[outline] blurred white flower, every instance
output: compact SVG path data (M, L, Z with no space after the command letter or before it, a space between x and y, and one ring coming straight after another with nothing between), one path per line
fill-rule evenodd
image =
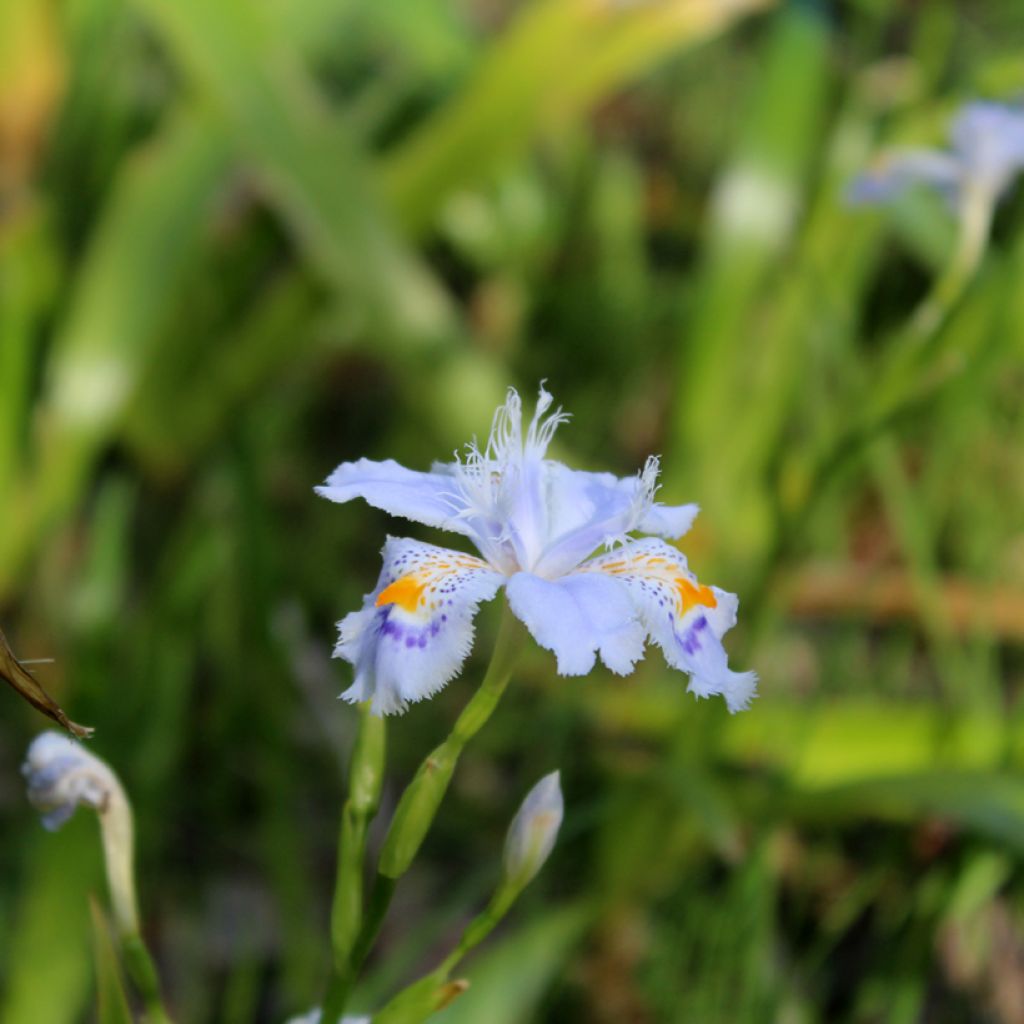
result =
M124 936L138 933L138 915L133 872L134 829L131 808L121 783L109 766L79 743L51 730L40 735L30 745L22 770L27 782L27 795L33 806L41 812L43 826L52 831L60 827L71 817L78 805L96 811L100 824L112 907L119 930Z
M284 1024L321 1024L321 1010L317 1008L304 1015L291 1018ZM340 1018L338 1024L371 1024L371 1018L368 1016L355 1016L347 1015Z
M1004 194L1024 168L1024 107L988 102L972 102L963 106L951 125L949 148L944 150L908 147L894 149L881 155L875 165L857 177L851 185L848 195L851 202L869 204L888 203L909 188L918 185L930 187L946 197L954 206L961 207L973 195L982 195L991 204Z
M521 888L528 884L544 864L553 849L563 818L564 804L560 783L560 773L556 771L542 778L527 795L509 827L504 852L504 871L506 880L516 888Z

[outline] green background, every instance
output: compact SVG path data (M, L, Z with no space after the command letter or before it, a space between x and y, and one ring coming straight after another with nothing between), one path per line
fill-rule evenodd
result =
M1024 729L1018 701L1024 677L1024 196L1011 191L997 210L992 243L961 300L907 375L894 360L902 327L951 253L956 223L937 197L912 194L885 211L849 208L845 187L884 143L941 144L958 105L971 98L1013 99L1024 90L1024 15L1017 0L727 4L718 0L464 0L5 0L0 7L0 623L21 658L55 658L35 671L125 780L137 812L142 915L179 1022L276 1022L316 1004L325 975L334 844L355 713L336 699L352 672L329 658L335 624L375 583L385 533L442 539L361 505L331 506L311 491L339 461L366 456L423 468L485 431L509 383L531 401L541 378L571 414L551 453L575 466L632 474L652 451L664 454L663 501L699 501L703 514L681 546L700 577L741 595L741 624L727 639L733 666L759 671L762 696L741 716L692 698L654 649L632 677L558 678L549 653L530 647L497 715L466 754L416 869L403 880L357 1003L370 1007L442 958L493 888L505 826L532 783L560 767L568 812L555 854L500 930L464 967L473 987L439 1019L447 1024L740 1024L744 1022L1012 1022L1024 1019ZM54 1024L95 1019L88 893L103 893L94 819L82 813L58 835L45 835L25 800L18 765L43 720L6 689L0 696L0 1021ZM493 639L497 607L485 608L464 676L390 726L385 810L467 700Z

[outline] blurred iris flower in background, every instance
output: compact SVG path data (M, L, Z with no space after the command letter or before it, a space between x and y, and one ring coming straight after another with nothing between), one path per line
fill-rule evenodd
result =
M881 155L875 165L854 180L847 195L854 204L875 204L889 202L913 186L929 186L948 199L954 207L961 205L970 193L981 194L993 202L1004 194L1024 168L1024 108L1006 104L979 101L966 104L955 117L950 130L950 147L944 150L914 147L896 148Z

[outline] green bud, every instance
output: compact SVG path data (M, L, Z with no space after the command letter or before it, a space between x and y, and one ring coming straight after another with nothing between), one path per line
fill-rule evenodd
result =
M380 855L379 873L390 878L397 878L405 873L415 856L435 816L450 782L461 746L457 746L450 740L442 744L424 760L402 797L396 810Z
M537 873L551 853L563 818L564 803L560 785L560 773L556 771L542 778L527 795L509 827L504 852L504 883L517 891L527 885Z

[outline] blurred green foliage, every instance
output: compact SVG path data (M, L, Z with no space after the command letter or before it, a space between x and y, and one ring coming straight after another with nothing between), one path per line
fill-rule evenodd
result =
M884 212L848 209L843 189L881 142L937 143L964 98L1010 98L1024 90L1024 15L1017 0L777 2L706 0L543 0L430 4L409 0L6 0L0 7L0 623L23 658L56 658L35 671L123 776L137 806L143 915L180 1022L269 1023L315 1004L325 975L334 840L355 713L335 701L348 670L329 661L334 623L372 586L385 533L406 528L363 506L331 507L311 490L338 461L363 455L423 466L485 430L507 383L530 395L541 377L575 418L557 437L559 458L629 474L652 452L665 452L664 499L700 501L704 513L682 545L698 573L742 596L732 661L760 670L762 697L741 717L693 700L654 654L633 678L558 679L546 652L530 651L498 715L466 754L422 861L402 884L359 1004L372 1006L439 959L494 884L503 830L524 792L545 772L561 767L568 814L558 850L509 922L466 968L474 987L437 1019L454 1022L1010 1022L1024 1019L1024 722L1019 711L1024 633L1024 196L1006 197L982 266L912 380L891 372L892 341L950 252L954 226L943 204L915 194ZM101 887L94 821L43 836L22 797L17 765L41 719L7 694L0 746L0 1018L7 1024L96 1020L89 896ZM489 609L466 676L392 725L386 809L466 701L497 620ZM100 958L100 986L117 978L107 950ZM123 1019L112 996L101 1019Z

